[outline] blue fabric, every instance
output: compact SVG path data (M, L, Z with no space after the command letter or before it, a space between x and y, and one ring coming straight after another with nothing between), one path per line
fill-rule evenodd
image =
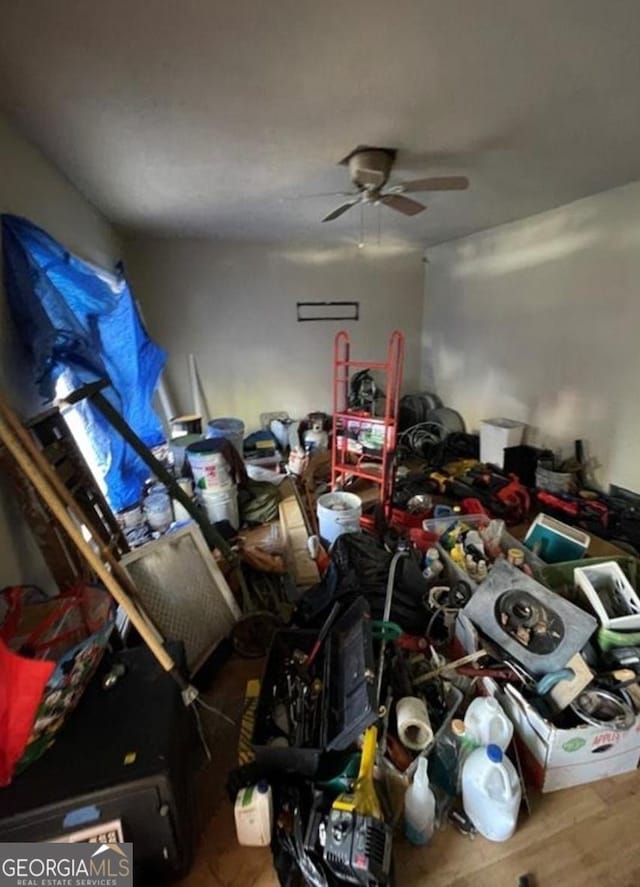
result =
M102 272L74 256L46 233L25 219L5 214L2 218L2 230L5 284L9 304L17 329L31 357L37 386L45 401L53 400L57 380L64 374L64 381L73 390L93 381L108 379L111 384L103 393L147 446L153 447L166 440L161 424L151 407L151 399L167 356L147 335L120 265L113 274ZM139 501L142 485L149 472L143 462L93 406L85 400L79 407L89 433L107 489L107 496L113 509L118 510Z

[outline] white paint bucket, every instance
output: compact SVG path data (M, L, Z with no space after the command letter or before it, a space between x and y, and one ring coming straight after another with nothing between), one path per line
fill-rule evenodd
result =
M195 486L198 491L214 491L228 486L233 483L229 470L229 466L222 453L225 441L217 439L212 439L194 443L187 448L186 456L193 473Z
M243 456L243 444L245 427L243 421L239 419L230 417L225 417L212 420L208 423L207 430L207 438L211 439L224 438L235 447L242 458Z
M144 502L144 514L151 530L157 532L165 532L169 527L173 520L173 515L170 496L166 492L155 492L147 496Z
M184 506L176 499L173 502L174 516L176 522L183 523L192 519L191 516ZM193 485L191 479L187 478L178 478L176 482L185 494L191 499L193 495Z
M174 457L176 472L183 473L187 447L194 443L205 440L202 434L189 434L170 441L170 450Z
M215 491L209 490L198 490L198 497L201 503L205 508L208 517L211 523L215 523L226 520L237 530L240 524L237 490L236 485L230 485Z
M335 492L325 494L319 497L317 503L317 508L320 536L330 544L341 534L360 531L360 519L362 512L362 503L360 498L353 493Z

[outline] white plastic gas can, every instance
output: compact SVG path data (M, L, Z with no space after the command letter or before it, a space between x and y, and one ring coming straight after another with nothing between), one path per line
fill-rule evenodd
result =
M234 812L237 838L240 845L247 846L268 846L271 841L273 814L273 805L271 788L264 780L256 785L241 789L237 795L234 807Z

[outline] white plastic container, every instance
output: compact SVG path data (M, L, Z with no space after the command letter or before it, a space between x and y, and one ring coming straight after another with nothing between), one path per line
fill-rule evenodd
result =
M161 533L167 530L173 521L173 515L170 496L165 492L154 492L147 496L144 502L144 514L151 530L157 532Z
M230 523L233 528L237 530L240 524L239 510L237 492L235 485L231 485L215 491L211 490L206 490L198 491L198 497L205 509L208 517L211 523L215 523L226 520Z
M429 784L426 758L420 756L412 784L406 791L404 803L404 819L405 835L412 844L419 846L425 845L433 835L435 824L435 799Z
M238 793L234 807L234 814L238 843L243 846L263 847L270 845L273 822L273 805L271 788L265 781L261 781L257 785L242 789Z
M511 741L513 734L513 724L504 712L498 701L493 697L477 697L470 703L464 718L465 736L470 740L480 746L497 745L501 750L505 750Z
M504 448L516 446L521 444L526 424L521 422L505 418L494 418L481 421L480 430L480 458L482 462L494 464L501 468L504 468Z
M469 755L464 764L462 775L462 797L464 810L482 836L490 840L499 842L508 840L515 833L522 793L522 789L516 769L498 745L490 744L489 746L478 748Z
M179 474L183 472L186 456L186 451L189 446L205 439L202 434L189 434L179 438L172 439L169 444L171 453L173 454L176 470Z
M233 481L229 471L229 466L221 450L224 445L223 441L215 439L197 442L190 445L186 451L186 456L192 471L195 485L198 490L215 491L229 486Z
M617 562L612 561L574 569L574 583L584 594L603 627L615 630L640 630L640 600Z
M244 422L240 419L229 417L222 417L211 420L207 426L207 438L211 439L224 438L235 447L241 457L243 457L243 446L245 427Z
M320 536L331 545L340 534L360 531L360 519L362 512L362 501L356 494L341 492L326 493L319 497L317 503L317 510Z
M174 517L176 522L183 523L192 519L190 514L182 504L178 500L174 500L173 503ZM193 484L190 478L178 478L177 483L185 494L191 499L193 495Z

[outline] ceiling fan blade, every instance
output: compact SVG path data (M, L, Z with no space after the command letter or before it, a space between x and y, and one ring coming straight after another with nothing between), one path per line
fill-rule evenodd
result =
M397 186L401 193L410 192L438 191L457 190L464 190L468 188L469 184L468 178L461 176L444 176L440 177L432 177L420 179L402 183Z
M413 216L423 211L427 208L422 204L416 201L398 194L387 194L380 197L380 202L394 210L408 216Z
M354 200L343 204L334 210L324 218L323 217L322 222L326 222L331 221L339 217L360 201L358 200Z
M351 191L336 191L332 192L303 193L285 196L279 199L282 201L289 201L305 199L336 197L340 196L343 197L352 197L359 196L359 192Z

